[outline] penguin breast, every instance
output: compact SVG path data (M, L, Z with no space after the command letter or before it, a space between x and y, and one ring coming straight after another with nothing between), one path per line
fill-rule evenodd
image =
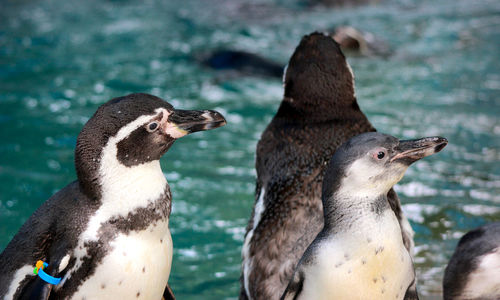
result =
M344 233L330 238L317 248L314 263L306 267L304 287L301 299L371 299L375 300L396 299L403 299L407 289L414 279L413 265L410 256L403 243L398 223L392 220L394 214L383 217L390 219L373 225L371 230L367 232L356 232Z
M109 245L111 249L96 267L94 274L83 283L72 298L81 299L161 299L169 277L172 258L172 241L167 219L151 225L143 230L119 234Z

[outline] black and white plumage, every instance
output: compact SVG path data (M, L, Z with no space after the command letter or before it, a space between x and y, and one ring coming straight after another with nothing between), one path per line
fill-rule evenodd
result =
M284 78L284 97L276 114L262 135L257 147L256 160L256 169L257 173L255 203L246 231L245 240L242 251L242 267L240 299L263 299L278 300L285 289L299 260L308 246L320 231L323 225L323 213L321 199L321 186L327 164L338 146L350 138L361 133L375 131L375 129L360 109L355 96L354 76L338 44L329 36L319 33L304 36L290 59ZM409 223L401 210L400 200L392 188L388 196L389 202L401 225L405 244L410 251L413 247L413 232Z
M411 257L403 242L399 222L389 204L386 193L403 177L409 165L422 158L438 152L446 146L447 140L440 137L401 141L391 136L379 133L365 133L352 138L337 149L330 162L324 178L322 189L322 199L324 211L324 227L305 252L297 266L291 281L281 298L285 300L360 299L418 299L416 292L409 290L415 279L415 274Z
M75 163L78 179L59 191L38 208L22 227L0 255L0 299L157 299L173 297L167 284L170 271L172 255L172 242L168 224L171 207L171 192L160 166L159 159L178 138L192 132L220 127L225 124L224 117L215 111L199 111L177 110L161 99L147 94L133 94L111 100L101 106L83 128L78 137L75 152ZM48 284L33 274L34 265L39 259L50 264L44 271L53 276L62 278L61 283L55 286Z
M443 285L443 294L445 300L495 300L500 299L500 222L495 222L475 229L465 234L460 240L445 270Z

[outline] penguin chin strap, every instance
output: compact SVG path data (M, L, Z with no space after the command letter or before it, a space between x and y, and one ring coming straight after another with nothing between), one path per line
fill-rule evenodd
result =
M48 267L48 263L47 263L40 260L37 262L33 272L34 274L39 276L41 279L50 284L55 285L59 284L60 283L62 278L58 278L51 276L43 271L44 268Z

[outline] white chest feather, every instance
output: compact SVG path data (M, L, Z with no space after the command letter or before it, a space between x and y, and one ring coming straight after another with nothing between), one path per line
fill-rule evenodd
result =
M316 251L314 264L304 267L306 276L300 299L374 299L403 299L407 289L414 277L412 262L408 252L403 245L400 229L394 214L391 212L384 215L381 223L373 224L371 231L367 232L360 231L347 233L335 236L329 240L322 243Z
M95 215L91 218L88 226L86 230L82 235L84 240L95 240L97 237L97 232L102 223L114 217L125 217L131 212L137 209L146 207L153 201L159 198L164 193L167 182L161 170L159 161L154 161L142 165L131 167L115 164L108 167L103 163L102 179L103 183L102 200L102 206L97 210Z
M93 276L83 283L73 297L75 299L161 299L165 287L169 278L172 256L172 242L167 222L150 225L147 229L137 232L131 232L126 235L121 233L110 245L113 250L106 255L98 265Z

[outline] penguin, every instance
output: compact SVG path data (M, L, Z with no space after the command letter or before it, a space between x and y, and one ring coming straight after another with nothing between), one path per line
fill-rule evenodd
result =
M202 60L202 64L210 68L217 70L223 70L227 71L230 70L237 71L245 75L262 76L281 79L283 72L283 68L284 66L278 63L267 59L255 54L244 51L225 49L220 49L210 54Z
M257 173L255 203L246 230L242 252L242 270L240 278L240 299L279 299L286 287L299 260L308 246L320 231L323 225L323 215L321 197L321 186L325 169L336 148L348 139L361 133L376 131L358 106L354 90L354 76L338 44L330 36L316 32L303 37L290 60L284 76L284 97L276 114L261 136L256 152L256 169ZM388 194L389 202L402 228L403 239L407 248L413 250L413 232L409 223L401 210L401 206L398 196L391 188Z
M324 217L324 227L309 246L300 260L291 280L281 298L282 300L331 299L368 299L372 300L401 299L418 299L417 294L409 290L416 278L411 257L402 240L400 224L388 201L387 193L403 176L409 166L420 159L441 151L447 144L447 139L440 137L431 137L413 140L401 140L386 134L373 132L361 134L352 138L338 148L329 163L322 186L322 197Z
M215 70L225 71L233 72L228 75L236 75L257 76L282 79L284 64L265 58L257 54L244 51L228 49L219 49L207 55L199 55L198 60L205 66ZM391 53L390 47L383 41L377 38L372 33L361 31L351 26L341 26L330 30L329 34L340 46L342 51L365 56L377 56L388 57Z
M445 270L443 282L443 294L445 300L457 300L474 299L493 300L500 299L500 222L495 222L475 229L465 234L460 240Z
M311 7L319 6L328 7L351 7L365 5L369 4L371 5L376 4L380 2L380 0L308 0L304 3Z
M340 46L344 52L352 52L367 56L379 56L386 57L391 54L391 49L385 42L375 37L372 33L361 31L351 26L340 26L333 29L330 35Z
M168 225L171 208L171 194L169 186L161 169L159 160L178 138L190 133L219 127L226 124L224 117L218 112L210 110L179 110L160 98L146 94L132 94L115 98L100 106L78 135L75 152L75 165L78 178L51 197L37 209L20 229L0 255L0 299L162 299L174 299L167 284L171 268L172 250L172 241ZM59 284L52 284L42 278L43 273L59 280ZM45 263L45 268L34 270L37 261Z

